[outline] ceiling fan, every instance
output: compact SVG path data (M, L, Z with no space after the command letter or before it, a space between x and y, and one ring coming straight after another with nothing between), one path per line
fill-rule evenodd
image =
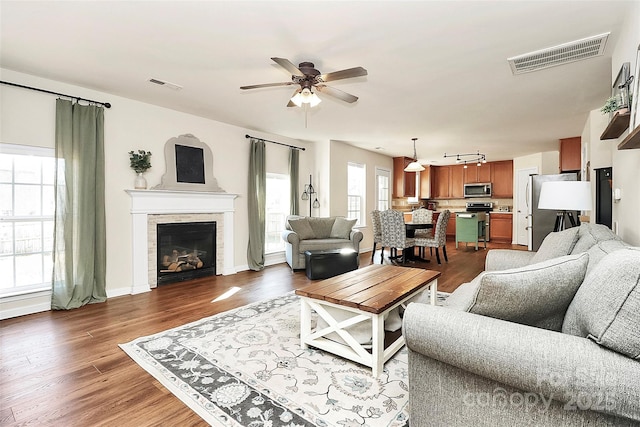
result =
M301 106L309 103L312 107L319 104L320 100L311 89L314 88L319 92L339 99L348 103L352 103L358 100L358 97L335 88L330 87L323 84L332 81L363 76L367 76L367 70L361 67L356 67L339 71L323 74L317 70L312 62L301 62L297 67L287 59L283 58L272 57L271 59L293 75L290 82L272 83L244 86L239 88L243 90L261 88L282 86L299 85L286 107Z

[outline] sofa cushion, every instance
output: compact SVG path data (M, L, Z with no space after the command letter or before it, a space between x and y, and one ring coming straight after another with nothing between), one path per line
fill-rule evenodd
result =
M334 238L349 239L352 229L355 224L357 220L355 219L348 219L341 217L337 217L332 227L329 237Z
M538 250L532 258L530 263L533 264L570 254L574 247L578 239L578 233L579 227L573 227L571 228L557 232L551 232L546 236Z
M308 220L316 239L325 239L330 237L331 231L335 221L335 217L319 217L315 218L313 217L309 217Z
M315 238L315 234L307 218L289 218L288 222L291 228L295 233L299 235L299 240L313 239Z
M640 361L640 248L629 248L617 250L605 256L588 275L569 306L563 323L562 332L588 338L600 345Z
M301 240L299 244L299 253L304 256L304 252L308 250L313 251L322 250L347 249L354 249L354 242L348 239L308 239L304 240Z
M574 255L569 255L514 269L499 271L483 272L471 282L461 286L449 296L444 305L473 313L551 330L560 331L565 313L585 275L588 262L588 253Z
M607 227L600 224L582 223L578 230L578 239L571 253L574 254L580 253L588 251L591 247L599 242L609 240L622 240L617 236Z
M607 241L602 241L592 246L587 252L589 255L589 262L587 270L587 275L591 272L600 261L607 255L612 252L629 247L629 245L621 240L605 240Z

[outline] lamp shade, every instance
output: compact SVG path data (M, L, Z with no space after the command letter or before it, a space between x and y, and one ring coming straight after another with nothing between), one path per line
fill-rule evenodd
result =
M587 211L592 210L591 186L589 181L548 181L542 183L539 201L538 208L542 209L576 211Z
M417 172L424 171L425 169L421 164L416 161L410 163L405 167L404 171L407 172Z

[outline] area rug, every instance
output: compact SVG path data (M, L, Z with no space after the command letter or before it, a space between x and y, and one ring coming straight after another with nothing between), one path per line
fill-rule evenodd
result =
M322 351L300 348L299 333L300 302L298 296L292 293L281 297L245 306L147 337L143 337L119 346L138 364L211 425L220 426L274 427L325 426L347 427L364 426L408 426L407 352L405 347L386 363L383 372L377 378L372 377L370 369Z

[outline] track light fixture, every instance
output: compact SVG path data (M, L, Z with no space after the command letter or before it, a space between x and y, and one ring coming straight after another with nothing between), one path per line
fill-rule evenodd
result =
M465 170L468 166L467 163L475 163L478 167L487 162L486 159L486 155L478 151L477 153L454 154L450 155L444 154L444 158L452 157L456 157L456 164L464 164ZM473 157L469 159L462 159L466 157Z

